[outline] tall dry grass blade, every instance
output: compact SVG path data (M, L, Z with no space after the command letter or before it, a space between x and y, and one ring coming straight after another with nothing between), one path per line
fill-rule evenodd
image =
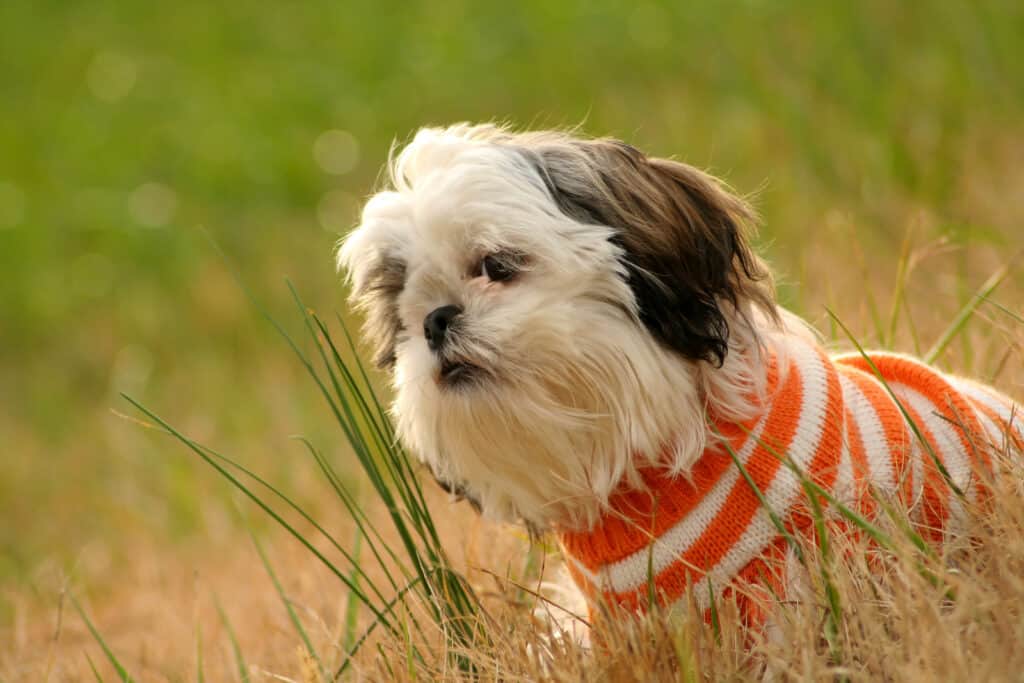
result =
M890 312L887 333L882 342L884 347L891 347L894 341L899 315L902 305L907 277L909 273L910 250L912 230L909 226L903 241L897 267L897 273L894 292Z
M1003 313L1019 324L1024 325L1024 317L1005 306L999 302L992 299L986 299L986 303L987 303Z
M196 667L196 683L204 683L205 680L203 664L202 647L202 629L201 624L197 624L197 627L195 643Z
M962 332L980 304L987 299L1006 278L1011 271L1015 261L1019 258L1019 253L992 274L982 285L961 309L950 324L924 356L923 360L927 363L934 363L953 340Z
M905 296L904 299L904 314L906 318L911 336L911 339L915 355L919 357L922 356L922 349L919 331L914 318L910 302Z

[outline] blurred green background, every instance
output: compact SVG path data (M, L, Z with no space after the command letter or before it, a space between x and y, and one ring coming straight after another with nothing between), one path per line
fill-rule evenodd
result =
M954 276L927 279L921 296L951 303L929 307L947 318L996 259L1024 242L1024 4L1017 2L645 2L574 1L476 2L94 2L3 0L0 14L0 579L25 579L45 560L72 564L87 545L101 546L112 564L131 556L130 538L141 534L180 542L223 520L217 511L225 487L175 444L116 414L130 411L119 391L137 397L197 439L226 450L313 499L318 486L296 486L302 452L287 437L301 431L329 450L340 445L300 369L231 278L233 266L274 314L296 329L283 278L291 278L311 306L329 313L344 307L331 249L373 187L392 139L404 139L419 125L497 118L528 127L582 124L585 132L623 136L642 148L708 168L744 192L759 191L764 247L783 275L783 301L817 320L825 302L858 312L866 274L878 273L878 295L891 286L900 244L911 227L919 244L944 236L953 244L982 245L983 256L951 260Z

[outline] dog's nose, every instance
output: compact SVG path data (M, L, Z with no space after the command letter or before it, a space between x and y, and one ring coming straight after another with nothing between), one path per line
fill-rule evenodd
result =
M424 321L424 335L428 343L429 348L435 351L439 349L443 343L448 329L453 319L462 313L462 308L455 305L446 305L436 309L427 315Z

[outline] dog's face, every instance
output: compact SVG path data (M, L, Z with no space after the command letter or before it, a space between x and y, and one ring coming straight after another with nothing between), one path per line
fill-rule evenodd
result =
M492 517L522 519L535 527L586 525L621 480L637 480L636 466L662 458L670 445L672 463L703 444L701 369L721 367L734 344L729 334L757 308L773 311L766 269L747 247L743 232L748 208L708 176L683 164L650 158L623 143L550 133L512 134L494 126L464 126L421 130L391 165L392 188L369 199L359 224L339 249L339 263L350 275L353 300L366 316L365 331L380 366L391 371L396 395L394 410L401 439L429 466L437 480L465 495Z

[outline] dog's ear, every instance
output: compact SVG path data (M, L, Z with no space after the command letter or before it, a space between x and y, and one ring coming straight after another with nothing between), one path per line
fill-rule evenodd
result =
M622 250L629 283L638 305L640 320L656 338L685 357L721 365L728 350L730 314L723 307L742 317L751 306L761 308L771 318L776 317L769 269L750 248L746 233L753 222L753 213L746 203L726 190L717 180L693 167L670 160L649 157L619 140L573 140L529 150L548 190L563 213L581 222L605 225L616 230L613 240Z

